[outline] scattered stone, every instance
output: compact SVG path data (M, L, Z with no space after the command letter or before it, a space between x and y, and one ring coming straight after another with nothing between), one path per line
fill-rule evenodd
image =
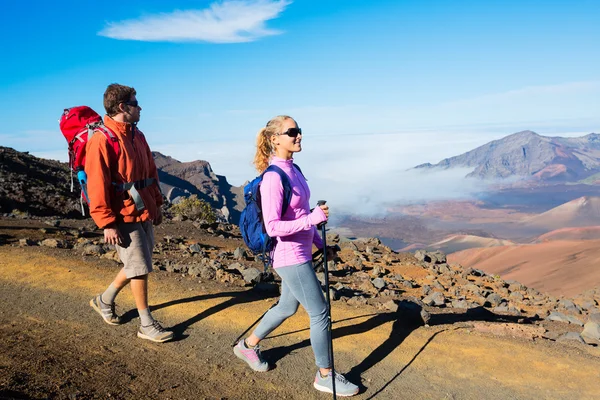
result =
M380 291L376 288L370 280L364 280L360 285L358 289L367 294L374 295L375 295Z
M19 246L23 247L27 246L31 246L35 245L35 242L27 238L24 238L19 240Z
M330 300L336 301L340 299L340 295L337 290L336 290L332 287L330 287L329 290Z
M354 242L347 240L349 241L341 240L339 246L343 249L350 249L355 251L359 249L358 248Z
M410 281L406 280L403 280L401 283L401 285L405 288L410 289L414 288L414 284Z
M385 268L378 266L377 266L373 268L372 272L372 276L376 278L379 277L385 276L388 272Z
M433 252L427 252L423 250L417 250L414 255L417 260L423 262L428 263L439 264L446 263L446 255L439 251Z
M247 253L245 249L241 247L237 247L234 251L234 253L233 254L235 259L239 260L243 259L247 259Z
M493 293L492 293L486 297L486 304L490 304L488 305L492 307L496 307L498 306L502 303L503 299L502 298L499 294Z
M576 318L572 316L566 315L562 313L558 312L552 312L546 319L554 321L563 322L573 324L580 326L584 326L583 322Z
M463 299L459 300L453 300L451 304L453 308L467 309L469 306L467 301Z
M600 313L591 313L588 318L588 322L592 322L599 323L600 325Z
M515 301L522 302L524 299L524 297L522 293L517 291L513 291L509 296L509 299Z
M557 342L567 343L572 342L577 342L581 344L586 344L584 340L580 334L576 332L568 332L558 338Z
M362 296L357 296L350 298L347 302L347 304L352 305L357 307L367 305L368 303L366 298Z
M233 263L228 266L228 269L236 270L241 273L247 268L241 264L236 262L237 263Z
M432 290L430 286L428 285L424 285L422 288L422 294L423 296L427 296L431 291Z
M83 247L82 255L89 256L99 256L105 253L105 251L103 247L99 245L93 244L88 244Z
M386 284L385 280L381 278L375 278L377 279L373 279L372 282L373 286L379 290L381 290L385 288Z
M260 271L258 269L254 268L248 268L243 271L242 274L246 283L258 283L262 281L262 275Z
M588 300L581 303L580 307L584 310L588 311L593 309L595 308L597 304L595 300L591 299L592 300Z
M61 222L62 221L55 219L51 219L53 220L48 220L44 221L45 224L54 227L59 227Z
M399 308L399 307L396 301L392 300L391 300L387 302L382 305L388 310L392 312L397 312Z
M596 341L600 341L600 324L595 322L590 321L585 324L583 332L581 334L584 338L589 339L591 339Z
M509 309L507 305L502 305L494 307L492 311L495 313L508 313L509 311Z
M194 254L198 253L199 254L204 254L204 252L202 248L199 243L194 243L188 247L188 249L190 253Z
M507 284L509 284L508 289L509 291L514 292L521 291L525 291L526 289L526 287L520 283L515 281L506 281Z
M66 248L66 242L62 240L50 238L42 241L41 244L43 246L53 248Z
M440 292L434 292L424 298L423 299L423 303L430 306L432 305L441 306L445 305L445 296Z
M101 258L106 259L117 262L117 263L121 262L120 258L116 250L111 250L101 255Z

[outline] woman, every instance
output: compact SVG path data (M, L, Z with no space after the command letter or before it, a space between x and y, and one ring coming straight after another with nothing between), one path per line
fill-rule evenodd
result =
M327 205L316 207L311 213L309 204L310 193L307 183L302 174L293 164L293 154L301 151L302 132L294 120L288 116L277 116L268 122L266 126L259 131L257 139L257 148L254 163L260 174L269 166L269 162L281 168L289 178L292 189L290 204L284 215L281 215L283 200L283 187L279 173L271 171L264 174L260 190L264 223L268 235L277 240L272 255L273 267L282 280L282 288L279 303L266 314L252 334L234 347L234 352L237 357L247 362L253 370L263 372L269 370L269 364L262 358L259 347L259 342L296 312L300 303L310 316L310 340L318 369L314 383L316 390L332 393L332 375L331 362L328 349L330 338L328 327L327 305L319 282L314 271L312 263L312 248L313 242L319 249L324 246L315 226L327 220L329 212ZM351 396L359 392L359 388L336 372L335 377L336 394L342 396Z

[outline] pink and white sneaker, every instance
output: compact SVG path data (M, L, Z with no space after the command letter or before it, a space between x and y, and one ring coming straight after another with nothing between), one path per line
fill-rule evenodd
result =
M261 372L265 372L269 370L269 364L262 358L259 345L252 348L248 348L245 343L245 339L241 339L234 347L234 354L239 358L245 361L254 371Z

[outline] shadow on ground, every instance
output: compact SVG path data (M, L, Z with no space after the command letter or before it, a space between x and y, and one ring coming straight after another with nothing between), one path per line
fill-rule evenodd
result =
M334 328L332 334L334 338L350 336L364 333L392 321L392 329L389 337L370 353L367 357L345 374L349 380L361 386L361 393L366 389L361 383L361 375L382 361L400 345L413 331L426 324L421 315L422 307L415 303L404 300L399 303L399 309L395 312L372 314L361 317L372 316L367 320L357 324ZM447 313L431 314L428 322L428 326L445 325L452 325L457 323L473 321L502 322L516 322L524 318L520 316L508 316L496 314L482 307L477 307L462 313ZM282 358L296 350L309 346L311 341L307 339L288 346L277 347L263 351L265 358L274 364ZM396 375L375 393L380 393L409 367L419 355L437 335L452 328L446 327L434 333L408 363L402 367ZM292 332L278 335L273 337L282 336L296 332ZM346 320L334 321L334 325L339 323Z

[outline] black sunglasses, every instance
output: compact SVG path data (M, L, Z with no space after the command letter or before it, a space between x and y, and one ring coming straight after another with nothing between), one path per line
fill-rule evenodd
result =
M297 136L302 134L302 130L299 128L289 128L288 130L282 133L277 134L277 136L282 135L287 135L293 138L296 138Z
M127 101L122 103L133 107L139 107L139 104L137 100L133 101Z

